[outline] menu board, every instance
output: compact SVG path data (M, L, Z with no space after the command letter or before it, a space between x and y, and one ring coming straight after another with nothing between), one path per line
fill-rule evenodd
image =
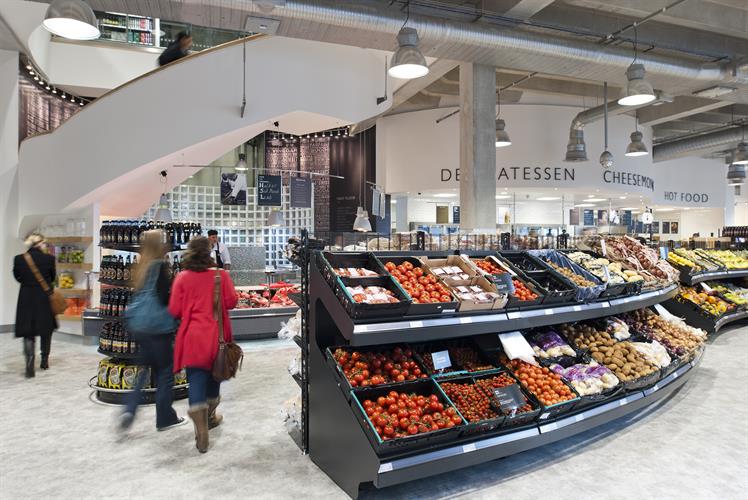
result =
M257 176L258 200L258 206L281 206L281 195L282 177L279 175L267 175L261 174Z
M292 177L290 180L290 206L294 208L311 208L312 186L311 178L303 177Z
M569 210L569 224L572 225L579 225L580 220L579 219L579 209L575 208Z
M662 234L669 234L670 232L670 222L662 222Z
M583 225L586 226L594 226L595 224L595 217L594 210L589 210L585 209L583 213Z
M634 232L637 234L644 233L644 225L642 221L636 221L635 230Z
M652 231L650 231L654 234L659 234L660 227L660 223L659 221L655 221L653 222L652 223Z
M630 228L632 225L632 213L630 210L626 210L621 212L621 224L625 226Z
M458 206L453 206L452 209L452 223L455 224L459 224L460 222L460 207Z

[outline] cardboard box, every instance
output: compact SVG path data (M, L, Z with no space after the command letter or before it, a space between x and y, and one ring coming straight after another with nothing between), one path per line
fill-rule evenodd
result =
M455 255L451 255L446 258L439 259L429 258L425 257L421 259L429 273L436 275L439 279L443 280L445 284L450 285L454 282L461 281L459 282L469 281L478 276L477 271L473 265L460 256ZM463 273L467 275L467 280L455 279L447 277L447 274L436 272L434 271L445 267L459 267Z
M498 294L498 297L489 302L478 302L470 300L462 300L459 294L458 287L471 287L475 286L479 287L485 292L498 293L495 286L488 280L484 277L475 277L470 280L464 281L456 281L447 283L451 290L458 300L458 311L473 311L497 309L502 309L506 304L509 298L504 294Z

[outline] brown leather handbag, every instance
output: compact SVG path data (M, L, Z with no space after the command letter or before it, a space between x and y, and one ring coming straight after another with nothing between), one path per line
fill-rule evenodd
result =
M218 322L218 352L214 361L212 369L212 376L216 381L221 382L229 379L235 377L237 372L241 367L243 360L243 352L240 346L232 342L226 342L224 335L223 312L223 304L221 280L221 275L218 269L215 274L214 285L214 316Z
M54 315L59 315L64 313L67 308L65 297L58 292L51 289L45 279L41 275L31 256L27 253L24 253L24 257L28 265L42 289L48 295L50 303L51 309Z

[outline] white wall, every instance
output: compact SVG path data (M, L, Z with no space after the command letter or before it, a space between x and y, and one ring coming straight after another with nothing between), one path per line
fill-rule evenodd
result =
M18 289L11 272L13 256L23 250L16 234L17 228L13 222L17 220L18 212L18 58L18 52L0 50L0 333L15 322L15 307Z
M703 237L708 237L712 233L716 237L724 225L724 209L718 209L698 209L680 212L680 235L681 239L690 237L693 233L698 233Z

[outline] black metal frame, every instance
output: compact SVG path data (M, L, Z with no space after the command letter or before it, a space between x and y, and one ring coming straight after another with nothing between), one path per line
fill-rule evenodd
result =
M685 364L650 387L616 394L612 398L557 417L505 430L467 436L423 450L402 452L394 455L380 456L376 454L325 358L324 347L347 341L352 346L426 341L508 331L611 315L650 306L672 298L677 291L677 285L639 295L586 304L573 304L538 310L476 314L446 314L441 317L373 322L351 320L317 267L308 249L308 234L302 233L303 248L302 285L303 298L302 317L302 384L303 451L351 497L357 497L362 486L373 485L380 488L496 459L562 439L631 413L670 395L690 377L692 368L700 362L700 358ZM402 255L414 252L398 252Z

